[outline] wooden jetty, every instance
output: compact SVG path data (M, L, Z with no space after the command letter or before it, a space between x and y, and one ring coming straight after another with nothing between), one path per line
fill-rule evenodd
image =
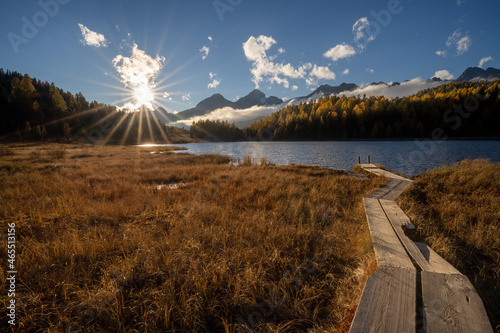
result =
M407 188L411 185L412 181L403 177L381 169L372 164L360 164L364 169L370 172L390 179L389 184L364 198L366 214L378 267L376 271L368 278L350 330L351 333L380 332L394 333L411 332L493 332L483 304L469 280L450 264L425 244L414 242L405 235L404 230L414 228L412 222L394 201Z

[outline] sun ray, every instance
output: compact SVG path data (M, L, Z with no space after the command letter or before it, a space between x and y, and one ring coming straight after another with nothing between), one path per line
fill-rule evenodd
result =
M110 132L106 135L102 141L102 145L106 145L115 133L120 127L123 122L129 117L129 115L128 113L124 113L121 118L114 126Z
M139 110L138 115L138 123L137 140L137 144L142 144L142 121L143 123L142 117Z
M134 113L130 112L129 114L131 115L131 119L126 129L121 142L121 145L123 145L125 144L131 129L135 121L137 115Z
M153 142L155 142L155 140L153 131L150 120L150 112L145 108L141 108L143 113L145 114L147 124L149 132L150 141Z
M159 121L157 117L152 117L154 122L159 130L163 140L164 140L165 143L170 143L170 141L168 138L168 137L165 132L165 128L164 124L163 124ZM161 111L157 111L159 112L163 114L163 112Z

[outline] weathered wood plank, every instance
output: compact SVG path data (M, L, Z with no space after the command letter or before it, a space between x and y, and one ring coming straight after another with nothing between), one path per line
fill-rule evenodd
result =
M380 169L372 164L365 164L361 166L368 171L391 179L390 183L379 190L364 198L365 208L376 257L379 267L368 279L351 328L350 332L413 332L415 328L416 289L415 287L417 272L403 248L409 253L421 268L424 320L424 331L431 333L438 332L493 332L481 299L468 279L425 244L412 242L404 233L403 227L412 229L413 225L410 220L394 201L413 181ZM408 276L413 276L413 285L411 281Z
M463 275L434 273L423 271L422 276L423 299L424 313L424 328L427 333L465 332L469 333L480 332L493 332L482 302L467 277Z
M385 170L383 170L379 168L373 164L361 164L361 167L365 169L367 171L373 173L377 175L386 177L391 179L408 180L408 179Z
M354 319L350 329L350 333L383 332L400 332L415 333L416 305L416 270L414 269L383 267L378 269L368 278Z
M369 198L375 198L379 199L379 198L383 197L388 194L396 188L401 182L400 180L391 180L388 184L382 187L378 190L367 196Z
M424 270L430 272L448 274L454 274L458 275L461 274L457 269L440 256L434 251L425 243L415 242L415 246L417 247L424 258L428 265Z
M415 269L412 263L392 227L380 203L377 199L367 198L363 198L369 227L377 261L379 267L399 267Z
M402 228L411 229L415 229L415 227L409 218L402 210L395 201L391 200L384 199L380 199L381 206L382 206L387 216L395 228L397 227Z
M430 249L425 249L423 253L420 247L405 235L403 227L404 223L411 223L411 222L404 212L396 205L394 201L380 200L382 206L399 239L407 251L423 271L438 272L444 273L461 274L456 269Z
M381 199L394 200L397 198L411 185L412 181L408 180L401 180L398 185L394 188L388 193L382 197L378 198Z

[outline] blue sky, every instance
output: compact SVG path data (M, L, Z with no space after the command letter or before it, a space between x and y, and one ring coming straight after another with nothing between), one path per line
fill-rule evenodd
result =
M220 93L231 100L245 95L258 86L264 93L282 98L306 95L321 84L338 85L343 82L366 84L376 81L402 81L419 77L426 79L438 74L444 78L457 77L469 66L478 66L482 58L484 67L500 67L500 19L500 1L445 0L441 1L394 0L312 1L208 0L161 1L117 0L45 0L35 1L20 0L7 2L0 14L0 67L26 73L75 93L82 92L88 99L120 106L136 104L138 98L173 112L193 107L199 101L215 93Z

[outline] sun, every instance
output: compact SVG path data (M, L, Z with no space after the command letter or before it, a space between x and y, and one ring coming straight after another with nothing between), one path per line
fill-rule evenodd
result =
M133 89L136 102L135 108L139 108L144 105L145 106L150 109L154 109L152 103L154 102L155 96L154 98L154 93L151 87L147 87L149 86L142 84L137 87Z

